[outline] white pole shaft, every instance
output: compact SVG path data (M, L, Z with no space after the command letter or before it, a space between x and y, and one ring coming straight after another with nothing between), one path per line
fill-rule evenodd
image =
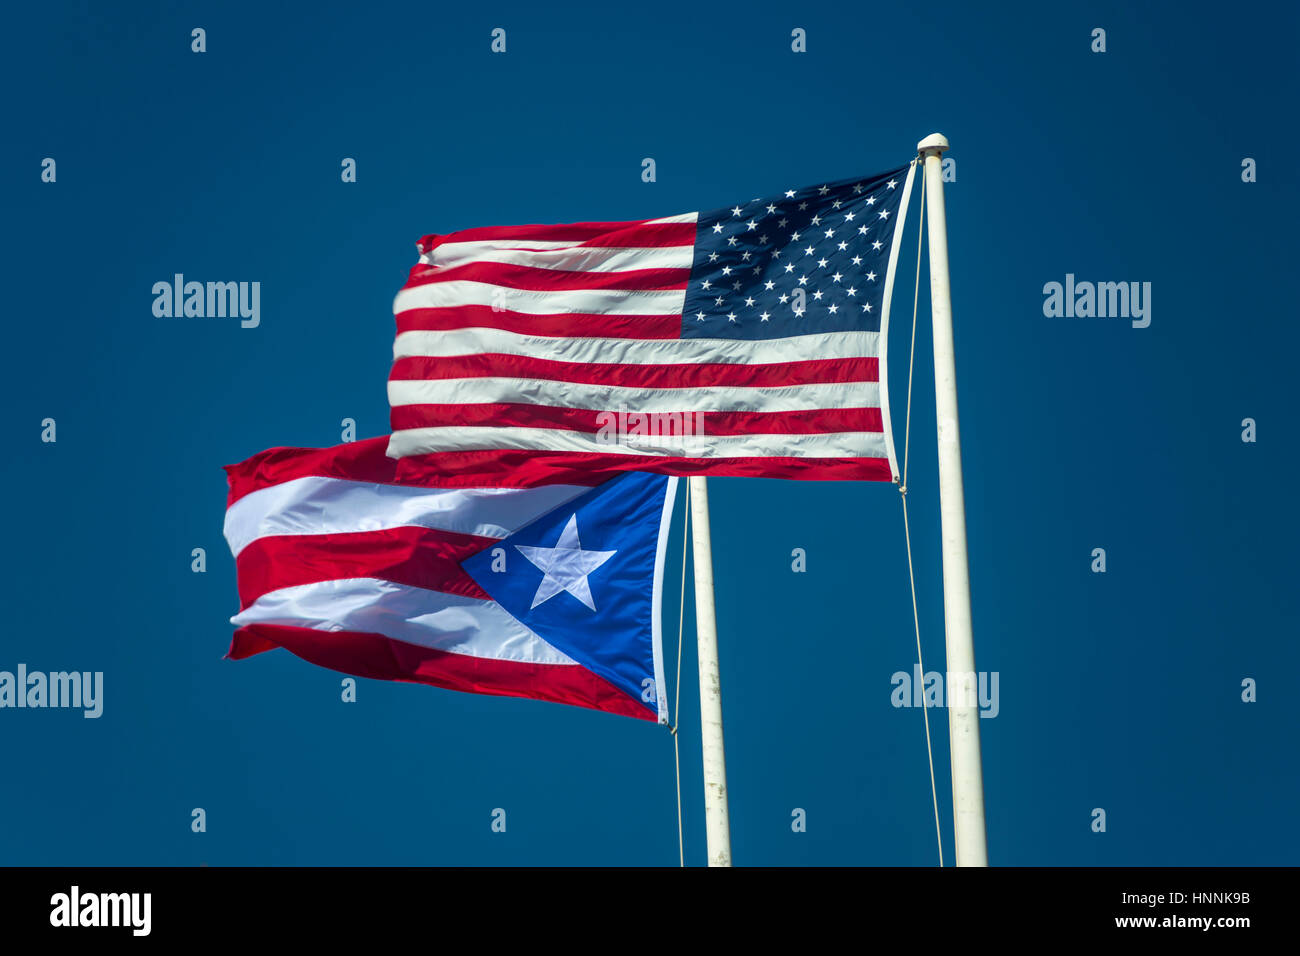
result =
M955 364L941 152L949 146L945 138L935 133L917 145L924 161L928 223L929 254L938 437L938 457L946 638L947 678L956 860L957 866L988 866L979 731L979 717L973 640Z
M701 724L707 850L709 866L731 866L730 836L716 623L707 489L705 477L688 477L691 512L695 589L697 651L699 668Z

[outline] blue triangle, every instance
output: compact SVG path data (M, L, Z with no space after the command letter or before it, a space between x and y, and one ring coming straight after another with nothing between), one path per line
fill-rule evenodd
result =
M545 515L489 548L466 559L461 566L497 603L553 646L657 713L657 693L645 693L655 679L653 636L654 616L654 585L661 523L664 519L665 499L675 485L667 476L630 472L605 482ZM553 582L539 592L547 575L525 555L531 553L545 563L572 521L582 552L615 552L605 560L584 553L587 565L600 563L585 575L586 591L579 580L568 591ZM493 571L493 550L506 549L505 571ZM526 553L518 547L547 549ZM594 609L582 600L588 592Z

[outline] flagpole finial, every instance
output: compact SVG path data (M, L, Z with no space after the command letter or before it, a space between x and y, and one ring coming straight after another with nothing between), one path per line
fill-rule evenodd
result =
M944 135L937 133L933 133L918 143L917 150L922 155L929 153L937 154L945 150L949 149L949 143L947 139Z

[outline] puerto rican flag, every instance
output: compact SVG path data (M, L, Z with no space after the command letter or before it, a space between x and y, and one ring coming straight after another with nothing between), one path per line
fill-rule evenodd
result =
M396 337L388 387L392 433L387 454L403 460L401 474L457 480L457 475L506 475L529 483L632 469L679 475L716 475L808 479L896 480L898 472L889 419L886 354L891 293L914 165L885 173L794 189L716 210L641 221L477 228L420 239L420 257L395 301Z
M323 449L275 448L228 468L229 495L224 531L236 561L240 609L228 658L240 659L279 647L320 666L364 677L417 682L456 690L545 700L667 723L660 618L663 565L677 478L641 473L520 486L506 479L450 484L428 476L402 479L382 437Z

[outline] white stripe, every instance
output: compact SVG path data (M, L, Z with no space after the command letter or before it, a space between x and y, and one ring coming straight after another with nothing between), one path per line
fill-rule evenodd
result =
M344 630L380 634L390 638L441 651L480 658L544 664L575 665L574 661L546 642L494 601L486 601L368 578L334 580L284 588L264 594L230 621L237 626L253 624L278 624L328 631Z
M883 432L841 432L817 434L778 434L637 436L620 443L611 436L602 439L599 434L555 428L468 426L437 426L397 430L390 437L389 454L395 457L441 452L492 449L518 449L565 452L659 455L691 458L750 457L840 458L845 457L887 458L887 449Z
M409 331L397 335L394 344L394 359L416 356L436 358L491 353L569 362L627 364L686 364L695 363L764 364L843 358L872 358L877 356L881 333L865 331L808 334L768 340L738 340L703 338L652 340L588 337L547 337L489 328L469 328L444 331Z
M585 486L553 485L527 489L491 488L449 489L386 485L322 477L304 477L263 488L243 496L226 510L225 535L235 557L252 541L262 536L346 533L412 526L502 539L560 504L591 490Z
M504 238L446 241L419 257L420 263L443 267L474 261L498 262L564 270L614 272L629 269L662 268L689 268L693 265L694 243L666 247L626 246L586 246L587 240L551 240ZM644 224L695 223L698 219L697 211L648 221ZM610 235L642 224L637 223L613 224Z
M843 408L879 407L878 383L860 382L763 387L704 386L677 388L646 388L584 384L527 378L476 377L433 380L389 380L388 389L389 405L436 404L517 403L615 412L622 406L636 412L654 413L694 411L705 412L751 411L766 412Z
M649 253L661 248L686 252L685 268L692 264L694 243L671 247L614 246L598 247L583 245L593 240L553 240L498 237L487 239L445 241L419 257L421 263L443 266L451 262L478 260L496 261L495 254L502 251L537 252L557 250L589 250L595 252L623 252L635 255ZM698 211L639 222L612 223L605 236L592 237L601 239L642 225L698 222ZM588 271L617 271L616 269L602 270L593 269Z
M456 242L446 242L438 246L434 246L435 250L444 246L453 246L472 247L484 250L499 250L516 249L525 251L534 250L568 249L580 244L578 240L549 240L509 238L465 240ZM427 262L430 253L424 253L419 258L419 262Z
M576 290L546 291L524 290L466 280L452 280L403 289L396 295L393 310L396 315L409 309L459 307L477 305L526 314L547 315L574 313L620 315L681 315L686 290L646 291L602 290Z
M689 269L693 266L694 245L638 248L616 247L588 247L562 244L550 249L501 248L499 241L446 242L420 257L420 262L439 268L448 268L469 263L493 263L551 270L609 273L643 269Z
M647 220L645 224L678 223L698 222L698 212L689 212L655 219Z

